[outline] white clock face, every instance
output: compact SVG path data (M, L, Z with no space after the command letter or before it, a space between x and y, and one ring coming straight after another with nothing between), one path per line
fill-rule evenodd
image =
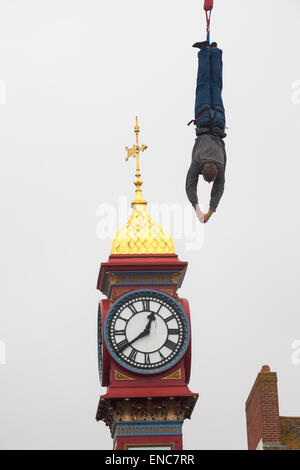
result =
M123 365L128 368L139 372L154 373L170 367L178 361L187 348L189 337L189 330L187 318L179 304L169 296L155 291L137 291L121 299L114 307L112 312L108 316L106 322L105 336L108 347L114 357Z

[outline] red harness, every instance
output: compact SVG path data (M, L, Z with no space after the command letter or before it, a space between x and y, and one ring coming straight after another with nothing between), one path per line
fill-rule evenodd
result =
M205 0L204 3L204 8L206 16L207 26L207 41L210 42L210 25L212 10L214 5L214 1L212 0Z
M212 10L213 8L214 1L212 0L205 0L204 3L204 9L207 10Z

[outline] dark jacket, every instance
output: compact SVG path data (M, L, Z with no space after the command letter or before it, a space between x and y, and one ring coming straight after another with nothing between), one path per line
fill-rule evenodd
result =
M216 180L214 182L211 193L210 210L215 211L217 208L224 191L225 180L226 160L227 160L224 139L226 135L224 131L217 127L211 129L207 128L197 128L196 131L197 138L192 153L192 162L187 175L186 184L186 191L188 198L193 206L198 204L197 188L199 176L202 174L202 170L205 163L213 163L217 166L218 172Z

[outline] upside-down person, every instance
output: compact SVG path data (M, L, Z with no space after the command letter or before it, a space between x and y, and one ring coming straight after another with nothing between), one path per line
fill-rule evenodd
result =
M198 71L195 110L195 118L194 122L196 126L196 140L192 154L192 161L187 175L186 184L186 189L187 195L196 212L199 219L202 223L206 223L217 209L219 203L224 191L226 163L226 155L224 139L226 137L225 130L225 111L222 98L222 90L223 84L222 73L223 69L222 56L222 51L218 48L216 42L210 45L208 41L197 43L192 47L199 48L198 59L199 60ZM210 202L209 210L206 214L202 212L198 203L197 188L199 175L202 175L204 180L210 184L213 183Z

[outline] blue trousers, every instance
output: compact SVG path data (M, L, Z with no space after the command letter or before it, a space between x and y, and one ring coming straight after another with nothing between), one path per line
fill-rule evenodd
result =
M225 111L222 98L223 78L223 72L222 51L217 48L206 47L198 52L198 70L196 96L195 109L195 123L197 127L218 127L224 130L226 126L225 117ZM200 112L206 108L212 108L205 111L199 115ZM215 113L216 109L221 112Z

